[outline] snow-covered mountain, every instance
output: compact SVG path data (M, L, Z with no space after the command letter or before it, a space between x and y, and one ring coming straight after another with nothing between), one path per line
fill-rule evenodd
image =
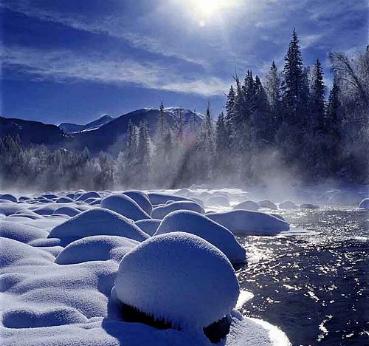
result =
M114 118L108 115L103 115L97 119L84 125L71 123L62 123L58 126L62 131L68 134L71 134L80 132L93 130L97 129L102 126L114 119Z
M18 135L22 143L26 145L33 144L57 145L61 147L82 150L86 147L92 152L106 151L109 150L115 152L120 149L126 135L130 120L135 127L145 120L152 137L154 134L159 121L160 111L156 108L144 108L113 118L109 116L105 116L85 125L68 124L52 125L47 125L40 122L29 121L20 119L11 119L0 117L0 138L9 135L15 136ZM182 117L184 134L189 137L199 130L204 119L202 114L183 108L172 107L164 109L164 117L165 121L174 133L179 126L180 122L180 113Z
M118 117L106 124L95 130L81 132L74 135L73 144L80 149L87 147L90 151L94 152L110 150L114 152L121 149L120 145L121 145L120 141L124 140L128 127L129 122L131 121L133 125L138 126L143 121L145 121L148 127L151 136L153 136L159 121L160 110L156 108L144 108L123 115ZM186 109L174 107L164 109L164 118L169 127L174 130L179 127L180 117L180 111L182 116L185 135L190 135L199 129L203 121L204 117L202 114ZM118 147L114 148L117 143Z

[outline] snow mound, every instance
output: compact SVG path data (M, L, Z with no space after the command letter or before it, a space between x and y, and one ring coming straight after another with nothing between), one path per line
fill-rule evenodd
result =
M199 330L222 318L229 313L236 304L239 293L239 287L235 273L226 256L214 246L199 237L186 233L177 232L155 236L143 242L125 256L121 261L115 284L115 293L120 301L160 320L167 321L183 329L192 329Z
M151 215L152 210L152 206L146 194L140 191L136 191L132 190L133 191L124 191L123 194L129 197L135 201L148 215Z
M157 219L161 219L163 218L170 213L177 210L189 210L194 211L200 213L204 213L204 209L198 204L192 201L175 201L177 202L172 202L166 205L157 207L153 209L152 214L152 218Z
M12 239L24 243L28 243L36 239L43 238L47 238L47 232L35 227L28 225L24 225L18 222L14 222L2 221L0 224L0 236L6 238Z
M159 219L147 219L143 220L140 220L135 222L136 225L146 233L152 236L157 230L160 224L161 220Z
M134 200L129 197L125 195L113 195L103 199L101 202L101 207L111 210L120 214L135 221L143 219L149 219L150 217Z
M290 201L286 201L279 204L279 209L283 209L287 210L292 209L297 209L299 208L294 202Z
M119 214L109 210L99 208L95 208L81 213L59 225L53 228L49 234L49 238L59 238L71 242L71 241L86 237L97 235L109 235L125 237L138 241L142 241L148 238L148 235L146 234L130 220L124 217Z
M129 238L114 236L91 236L74 241L64 248L56 258L55 262L62 265L79 263L91 261L103 261L113 259L119 262L125 254L132 250L132 249L140 243Z
M277 205L272 202L269 200L263 200L258 202L259 207L262 208L276 210L278 209Z
M26 207L22 204L20 204L12 202L3 202L5 203L0 203L0 214L3 214L7 216L10 215L21 212L27 212L27 211Z
M366 198L362 200L359 205L359 208L368 209L369 209L369 198Z
M72 217L80 213L80 210L76 209L78 208L68 207L60 207L62 208L55 209L53 213L54 214L58 214L58 215L62 214L63 215L67 215Z
M24 308L8 310L3 313L3 325L8 328L34 328L56 326L74 323L80 323L87 322L87 318L75 309L66 307L51 307L53 308L35 309L29 310Z
M14 195L8 194L0 194L0 200L4 200L12 202L17 203L17 199Z
M238 204L233 207L234 210L245 210L254 211L258 211L259 207L258 203L255 202L250 200L249 200L242 202Z
M77 201L84 201L90 198L99 198L101 197L100 194L94 191L90 191L90 192L83 193L77 197Z
M232 233L227 229L219 224L200 214L192 211L176 211L167 215L162 221L154 236L174 232L184 232L193 234L204 239L219 249L227 256L231 263L236 264L245 263L246 255L244 248L239 244Z
M168 194L160 193L148 193L147 195L152 205L157 205L164 204L171 200L174 201L192 201L192 200L185 197Z
M32 261L37 259L38 263L44 264L54 260L54 257L42 250L23 243L16 240L5 238L0 238L1 243L1 247L0 258L1 270L8 266L18 264L25 263L25 260L32 264Z
M236 210L222 213L210 213L205 216L209 217L212 220L222 225L231 231L232 233L240 235L275 235L283 231L289 230L289 224L286 222L274 216L265 213L243 210Z
M70 203L74 202L74 200L68 197L59 197L61 198L57 198L55 202L58 203Z

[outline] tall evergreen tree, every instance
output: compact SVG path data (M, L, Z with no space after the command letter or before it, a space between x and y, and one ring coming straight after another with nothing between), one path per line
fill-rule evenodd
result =
M134 159L135 160L137 152L137 133L136 128L133 124L131 120L130 119L128 124L127 139L127 145L126 149L127 155L127 160L132 163Z
M323 73L320 61L317 59L316 63L313 68L312 72L312 76L310 96L310 107L312 128L319 128L322 132L324 125L324 121L325 99L325 89L323 77Z
M284 77L282 87L283 95L283 99L286 115L285 121L290 124L295 124L299 122L298 116L301 116L301 110L305 111L303 103L303 96L304 73L303 62L298 37L294 28L292 37L285 59L285 64L283 72Z
M279 126L282 120L281 103L281 79L276 65L274 61L273 61L269 72L266 76L265 87L270 107L272 119L273 124L275 129Z

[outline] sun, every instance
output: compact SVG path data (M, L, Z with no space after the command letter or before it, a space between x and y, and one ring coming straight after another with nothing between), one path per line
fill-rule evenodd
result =
M191 2L195 12L200 15L206 18L214 14L218 11L222 9L222 7L226 6L227 2L226 0L192 0Z
M187 0L189 6L192 13L198 20L200 26L204 26L213 16L221 16L223 11L233 7L238 0Z

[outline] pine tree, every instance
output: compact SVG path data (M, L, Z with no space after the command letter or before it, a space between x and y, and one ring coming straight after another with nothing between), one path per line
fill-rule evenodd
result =
M321 131L323 130L324 124L325 96L325 89L323 77L323 73L320 61L317 59L316 63L312 71L312 79L310 97L310 106L312 129L317 128Z
M234 115L234 110L235 104L236 94L234 90L233 85L231 85L229 92L227 96L226 107L226 115L225 120L226 122L230 122L232 119Z
M164 137L166 128L165 120L164 107L163 102L161 102L159 110L159 127L158 125L159 133L159 137L162 138Z
M266 77L265 88L267 95L270 107L271 114L273 123L275 128L281 124L283 115L281 111L281 79L277 67L273 61L269 72Z
M137 133L136 128L133 124L131 120L130 120L128 124L127 139L127 146L126 150L127 154L127 159L129 163L133 162L136 158L137 150Z
M221 155L227 152L229 147L228 146L228 136L225 121L224 113L222 112L221 112L217 120L216 127L216 150L218 155Z
M284 79L282 84L283 100L287 117L285 120L290 124L295 124L299 122L298 117L302 115L300 113L304 106L302 101L303 97L303 85L304 73L303 62L299 42L296 31L293 30L292 38L285 59L285 64L283 72Z
M183 114L181 109L178 109L178 131L177 136L179 141L181 142L183 141L184 127Z

